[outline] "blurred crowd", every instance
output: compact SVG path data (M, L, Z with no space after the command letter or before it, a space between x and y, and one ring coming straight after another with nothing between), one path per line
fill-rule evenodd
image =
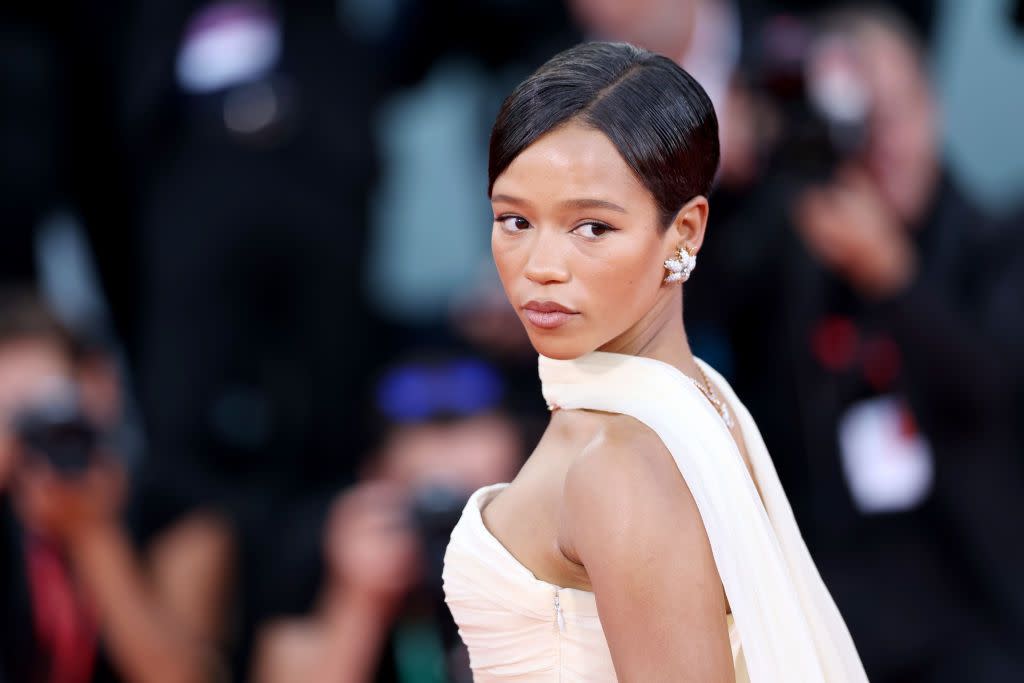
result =
M368 681L469 682L468 660L441 596L441 562L450 532L472 490L514 477L547 422L533 351L491 265L485 155L492 118L511 87L554 53L585 39L627 40L677 60L706 87L719 115L723 155L700 265L685 287L684 317L692 348L728 378L760 427L805 539L874 683L1024 681L1024 440L1024 202L985 202L946 155L948 134L933 67L946 3L927 0L846 4L782 0L422 0L75 2L49 6L15 0L0 13L0 501L0 683ZM1024 44L1024 2L990 0L993 33ZM989 82L995 92L1024 84L1024 59L1017 82ZM1005 140L1011 155L1023 152L1020 138Z

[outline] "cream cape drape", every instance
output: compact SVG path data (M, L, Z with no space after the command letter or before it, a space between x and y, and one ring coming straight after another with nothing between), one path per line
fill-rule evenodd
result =
M697 360L730 406L739 424L763 501L726 426L712 405L686 375L664 362L644 357L596 351L572 360L559 360L540 355L538 363L544 399L564 409L591 409L630 415L655 431L670 452L691 491L702 518L740 637L751 683L857 683L868 681L849 632L808 552L758 428L727 382L709 364Z

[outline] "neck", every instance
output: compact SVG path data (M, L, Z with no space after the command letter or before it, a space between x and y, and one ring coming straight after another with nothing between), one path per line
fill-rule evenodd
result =
M597 350L651 358L670 364L691 377L700 378L700 371L695 361L684 329L682 311L682 287L674 287L670 295L665 297L653 307L651 311L624 333L602 346Z

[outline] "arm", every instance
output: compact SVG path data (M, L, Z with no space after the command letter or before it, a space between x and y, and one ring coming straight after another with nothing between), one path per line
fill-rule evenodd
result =
M378 606L356 594L332 599L322 619L304 619L273 623L263 629L254 652L253 679L256 683L277 683L283 681L302 680L311 683L369 683L375 679L382 650L386 642L390 623L382 615Z
M44 463L32 463L21 470L18 493L20 513L28 525L37 531L61 540L66 548L77 579L96 609L100 626L113 663L126 679L142 683L185 683L210 681L225 676L213 646L203 638L213 630L187 617L200 613L189 606L194 600L171 605L164 601L174 593L166 590L168 582L147 573L116 517L124 476L113 464L95 464L77 480L62 479ZM202 595L213 577L212 569L221 566L215 556L222 544L184 535L185 544L171 543L177 561L193 564L189 572L192 590Z
M592 446L571 465L564 484L563 519L574 553L585 567L596 595L599 614L619 680L625 683L663 681L705 683L733 681L735 677L727 628L725 595L700 514L690 491L668 451L654 433L647 430L638 439L635 432L626 438L606 438Z
M328 569L317 612L307 618L277 624L264 629L255 652L253 662L254 680L260 682L291 681L364 683L374 680L388 635L408 593L421 578L422 551L417 534L409 524L406 491L385 479L361 482L340 495L332 507L327 523L324 543Z
M225 672L214 648L201 636L214 630L198 617L202 607L208 611L218 606L218 600L199 607L195 599L205 594L211 577L204 571L210 563L200 556L208 549L179 547L178 563L195 563L199 572L192 572L194 595L174 605L164 601L165 594L184 596L165 583L151 582L144 572L127 537L118 526L111 524L84 531L70 546L72 561L85 589L97 607L105 640L113 662L127 679L144 683L199 683L224 678Z
M1024 594L1019 579L1024 562L1017 528L1006 520L1020 519L1022 475L1017 442L1014 393L1024 371L1023 328L1019 295L1024 279L1018 232L984 230L989 237L974 243L964 237L981 226L969 221L970 211L953 216L964 232L954 236L957 260L934 274L924 274L905 230L879 200L876 190L856 172L832 189L809 191L797 213L797 225L809 247L824 263L846 277L867 301L873 301L876 315L900 347L910 403L926 434L937 446L936 486L946 525L963 549L959 551L989 595L988 602L1016 632L1024 632Z
M1002 423L1008 400L1007 373L997 347L988 340L985 328L959 311L952 298L960 294L962 276L946 268L940 278L926 274L909 231L881 197L868 173L854 166L846 167L832 185L807 190L797 203L794 214L798 230L811 254L848 283L869 304L898 344L911 387L910 398L918 417L933 434L973 441L980 430ZM982 268L965 241L958 238L958 268ZM989 297L988 291L978 291L981 306Z

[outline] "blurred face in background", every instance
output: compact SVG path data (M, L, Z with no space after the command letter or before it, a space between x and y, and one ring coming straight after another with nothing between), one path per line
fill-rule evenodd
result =
M58 344L44 339L26 338L0 344L0 490L4 489L15 462L17 450L15 438L11 426L12 421L19 411L42 399L49 388L71 379L72 369L64 351Z
M517 156L494 183L491 197L493 210L492 251L506 295L520 317L537 352L552 358L571 359L596 349L615 350L623 340L630 339L669 309L675 287L662 286L665 259L671 257L680 239L675 229L660 229L661 220L654 198L636 177L611 141L601 132L570 122L543 136Z
M872 104L869 116L869 138L865 162L882 194L895 212L904 222L911 223L920 217L930 201L938 166L937 157L937 114L927 75L914 50L895 32L879 25L867 25L858 32L857 41Z
M362 475L363 481L340 495L331 508L325 531L325 549L333 577L352 595L362 594L387 620L401 600L424 576L440 578L442 555L435 551L444 547L468 494L482 486L511 479L522 463L522 446L518 431L510 418L499 412L484 412L465 417L392 425L380 448L367 463ZM422 500L430 500L428 520L411 518L409 513L423 515ZM437 487L457 496L437 496ZM442 500L452 518L444 518Z
M695 0L570 0L570 7L580 26L594 37L608 40L629 42L675 59L686 52L694 22Z
M382 470L380 474L410 491L433 485L440 485L467 492L492 483L510 480L521 464L522 445L517 429L510 419L498 413L488 413L446 422L427 422L396 427L388 439L382 454Z

